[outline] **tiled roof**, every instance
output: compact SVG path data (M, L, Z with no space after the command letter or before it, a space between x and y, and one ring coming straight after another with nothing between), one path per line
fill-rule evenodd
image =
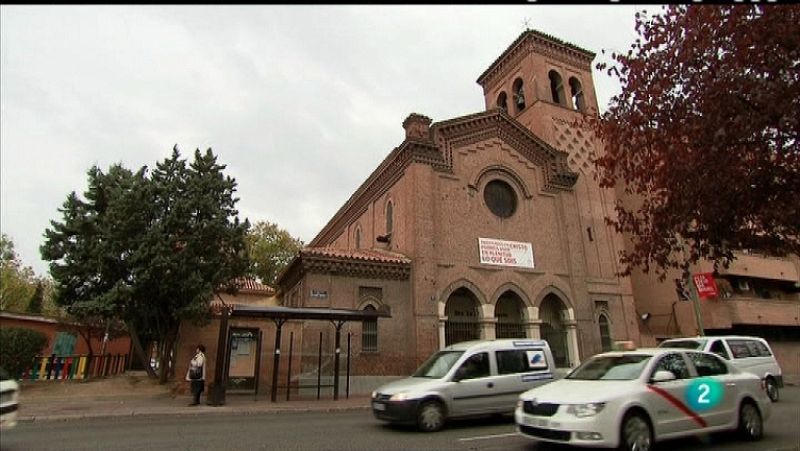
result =
M410 264L411 260L401 254L383 250L373 249L341 249L325 247L305 247L300 252L302 257L317 257L336 258L358 260L370 262L388 263Z
M252 278L240 278L235 280L236 287L241 290L253 292L259 292L268 294L272 294L276 291L273 288L267 285L263 284Z
M594 59L595 53L545 33L535 30L527 30L522 32L520 36L498 57L494 61L478 78L477 82L481 84L483 79L498 65L500 61L504 59L508 53L529 36L534 36L548 40L556 44L584 54L590 59Z

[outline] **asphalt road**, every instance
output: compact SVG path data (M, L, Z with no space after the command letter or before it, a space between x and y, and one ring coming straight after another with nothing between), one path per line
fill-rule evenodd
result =
M65 450L349 450L389 451L394 450L522 451L563 450L568 448L541 445L515 434L512 420L499 418L450 422L445 430L431 434L420 433L411 428L389 426L374 419L368 410L330 413L210 414L187 416L145 416L24 423L0 435L0 450L5 451ZM773 415L765 426L766 435L763 441L755 443L740 442L729 433L703 439L695 438L661 443L657 450L683 450L800 451L800 387L788 387L781 392L782 400L774 405Z

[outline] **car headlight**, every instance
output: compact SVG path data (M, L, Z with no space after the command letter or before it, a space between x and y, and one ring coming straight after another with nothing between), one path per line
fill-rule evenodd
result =
M577 404L569 405L566 412L580 418L593 416L602 411L606 404L607 403L587 403L585 404Z
M408 399L407 393L403 392L392 395L390 398L390 401L404 401Z

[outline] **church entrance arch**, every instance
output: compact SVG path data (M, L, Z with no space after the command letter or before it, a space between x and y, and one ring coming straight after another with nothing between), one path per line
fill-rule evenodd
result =
M518 294L510 290L504 293L499 297L495 307L495 317L497 318L496 333L496 338L525 338L526 334L523 322L524 303Z
M445 346L464 341L472 340L476 340L480 338L479 316L479 303L476 297L469 289L462 287L453 292L449 297L445 306L445 315L447 319L445 323Z
M564 304L557 295L551 293L546 296L539 307L539 314L542 321L541 328L541 338L545 340L549 343L557 367L565 367L569 366L569 359L567 341L567 329L563 319L567 316L566 308Z

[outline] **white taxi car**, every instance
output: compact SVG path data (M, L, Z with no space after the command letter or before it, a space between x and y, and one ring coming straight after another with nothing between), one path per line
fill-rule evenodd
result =
M763 421L769 417L771 405L762 381L755 375L740 371L712 353L683 349L665 349L660 348L604 353L590 358L562 379L524 392L520 397L515 414L517 429L522 436L542 441L592 447L613 447L633 451L649 451L656 441L724 430L738 430L746 440L759 440L763 434Z

